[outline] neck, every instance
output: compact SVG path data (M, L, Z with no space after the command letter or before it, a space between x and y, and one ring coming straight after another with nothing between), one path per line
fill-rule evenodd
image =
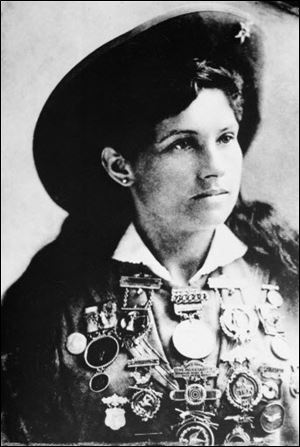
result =
M188 280L197 272L204 262L208 252L214 233L215 228L204 229L200 229L196 231L186 231L171 227L169 223L164 225L156 219L152 226L152 223L150 218L144 220L136 219L136 227L142 238L148 247L161 264L165 266L177 283L183 286L188 284Z

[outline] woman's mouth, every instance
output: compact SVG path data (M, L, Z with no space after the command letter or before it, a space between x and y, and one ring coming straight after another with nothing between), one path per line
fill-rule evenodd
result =
M229 191L228 191L224 189L217 189L213 188L211 189L205 190L200 193L193 196L191 197L194 199L203 199L211 197L215 197L224 195L229 194Z

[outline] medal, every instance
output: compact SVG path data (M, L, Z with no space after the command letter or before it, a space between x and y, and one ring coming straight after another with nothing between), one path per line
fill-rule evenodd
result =
M282 337L280 335L276 335L278 336L273 337L271 343L271 347L272 351L276 356L277 357L282 360L287 360L289 359L291 355L290 348L287 341Z
M254 428L253 421L253 417L244 414L240 415L228 416L223 420L234 420L237 424L230 433L227 434L224 441L224 445L230 445L234 444L238 445L241 443L244 445L249 445L251 439L248 433L244 429L241 425L249 425L252 429Z
M277 308L281 307L283 303L283 299L279 291L279 287L275 285L270 284L266 285L263 285L261 289L266 291L266 298L269 303L274 307Z
M216 338L213 332L207 324L197 319L194 318L180 322L176 327L172 338L174 346L179 353L185 357L193 359L205 358L214 350L216 343Z
M123 307L126 308L128 307L128 303L129 295L132 301L131 307L137 305L137 299L139 299L138 306L147 309L151 306L153 297L154 290L159 290L161 286L162 282L161 278L156 278L146 274L139 273L133 276L121 276L120 281L120 287L125 289L123 303ZM142 293L146 298L146 302L143 304L141 304L141 297Z
M268 401L272 400L276 400L280 399L281 395L281 387L282 383L281 376L283 372L283 369L267 366L265 365L261 367L260 366L259 371L261 376L262 386L262 395L264 399Z
M126 424L125 411L122 407L124 405L128 402L127 398L119 396L116 394L106 398L102 398L102 402L109 407L105 410L106 416L105 421L105 425L114 430L118 430Z
M105 390L108 387L109 383L109 377L105 374L101 372L97 372L96 374L91 377L89 384L89 388L94 392L101 392Z
M118 322L117 331L118 336L124 341L125 345L131 346L135 344L140 337L145 335L150 328L150 319L149 314L147 309L141 308L125 308L122 316Z
M78 332L73 332L75 333L70 334L67 339L66 346L67 349L71 354L76 355L83 353L85 349L87 344L87 340L85 336L82 334Z
M262 396L261 383L260 379L256 376L247 368L241 366L236 369L232 374L227 385L226 390L226 396L230 404L239 409L243 411L250 411L254 407L260 402Z
M267 335L276 336L277 334L284 333L284 331L282 328L281 318L279 314L277 309L267 303L257 306L257 312L265 333Z
M101 310L99 313L99 322L102 330L105 331L115 328L117 323L117 318L116 314L117 310L117 306L116 302L110 301L106 301L108 302L103 303Z
M116 358L119 352L119 344L116 338L108 335L105 335L91 340L87 347L85 351L84 356L85 361L89 367L97 369L106 367L112 363Z
M220 318L220 324L223 332L227 337L240 343L243 343L251 340L253 333L257 330L259 322L255 311L250 308L246 306L233 307L231 306L223 307L223 312Z
M134 371L130 372L130 377L132 377L137 385L144 385L148 383L150 381L151 375L150 367L156 366L159 365L159 359L155 358L146 358L144 359L137 359L129 360L127 364L127 367L131 369L134 368Z
M210 419L213 414L200 411L184 411L184 412L178 409L176 410L180 412L180 417L182 421L177 430L176 435L178 441L184 445L194 445L209 446L213 446L215 442L214 435L211 428L217 428L219 424L212 423Z
M246 433L244 429L239 425L233 428L233 429L226 437L223 445L250 445L251 438L250 437L248 433Z
M262 429L267 433L272 433L276 431L281 428L284 422L284 408L278 403L269 403L263 410L260 416L259 421Z
M294 398L298 396L299 394L299 367L295 367L294 365L291 365L291 370L290 383L289 387L290 393Z
M93 336L97 336L99 332L99 328L98 325L99 321L98 306L88 306L90 307L86 307L84 312L86 321L87 328L86 329L88 335Z
M134 413L142 419L142 421L147 421L153 418L159 410L162 394L155 391L151 387L145 388L131 387L138 390L131 398L131 407Z
M213 446L215 441L213 433L211 429L208 424L204 421L190 421L183 425L178 429L177 434L178 441L184 445Z

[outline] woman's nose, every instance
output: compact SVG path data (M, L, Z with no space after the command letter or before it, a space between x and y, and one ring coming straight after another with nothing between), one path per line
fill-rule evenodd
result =
M199 177L202 179L206 179L210 177L221 177L225 174L224 164L224 160L221 153L219 148L218 148L216 143L208 143L210 144L203 145L202 149L199 153Z

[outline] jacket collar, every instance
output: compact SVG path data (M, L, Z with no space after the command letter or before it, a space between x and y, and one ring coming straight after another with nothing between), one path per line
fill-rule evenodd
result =
M239 239L234 234L224 223L217 227L208 253L204 263L195 275L189 280L189 284L196 282L201 276L209 274L221 267L223 267L244 256L247 250L247 246ZM144 243L138 233L133 223L131 223L124 234L112 256L113 259L122 262L139 264L141 263L148 267L153 273L164 279L174 286L176 282L171 276L168 270L162 265L158 261Z

